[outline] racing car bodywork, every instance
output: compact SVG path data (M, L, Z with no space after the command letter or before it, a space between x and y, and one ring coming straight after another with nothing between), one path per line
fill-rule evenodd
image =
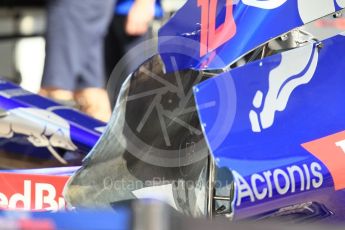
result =
M191 0L159 31L159 55L151 58L129 77L123 87L110 124L103 137L86 159L82 167L70 179L65 192L67 202L76 207L106 207L120 201L138 198L160 198L179 211L192 216L222 215L235 220L277 218L296 221L343 220L344 210L341 202L344 198L344 132L345 124L342 119L345 113L339 102L344 96L344 81L342 74L344 59L341 54L345 47L345 37L341 35L314 36L300 27L319 18L332 14L339 17L344 1L331 1L314 2L291 0L240 1L222 0L215 1ZM193 85L195 102L190 91Z
M0 80L0 128L1 168L37 168L59 166L68 164L73 165L79 165L82 159L90 150L95 144L101 135L102 131L106 124L97 120L91 118L70 107L64 106L53 101L39 96L24 90L17 86L4 80ZM70 152L68 160L64 159L63 155L67 152Z
M82 166L70 177L64 192L67 203L77 208L88 207L112 208L116 204L125 200L151 198L160 199L184 214L199 217L222 215L232 220L255 219L281 219L298 222L325 221L344 221L344 213L345 159L344 108L340 106L345 95L343 71L345 39L343 35L314 36L305 30L314 20L330 15L339 18L345 5L343 0L308 1L304 0L190 0L159 32L159 53L143 63L137 70L128 77L122 88L110 122L102 137L84 160ZM70 143L66 149L74 148Z
M310 44L254 62L204 82L195 88L195 94L198 106L215 100L215 107L199 110L200 119L203 124L208 143L216 162L217 168L231 170L235 184L235 194L233 202L235 218L244 218L284 207L280 211L282 215L289 213L297 214L308 209L319 210L310 213L310 218L323 217L343 219L344 209L340 201L344 196L344 162L345 158L343 146L345 124L343 118L345 111L338 101L344 96L343 66L338 64L344 62L342 51L345 47L345 38L342 34L322 41L322 48L316 44ZM231 125L221 127L216 124L220 112L225 110L222 106L221 100L230 100L234 102L227 115L232 117ZM218 85L227 85L236 92L226 99L219 91ZM276 217L279 213L270 214ZM303 213L303 219L308 217ZM215 178L216 181L223 178Z
M170 61L172 53L176 61L176 65L181 69L189 69L187 68L212 70L223 69L227 69L244 55L272 39L285 34L289 31L344 8L344 2L339 0L324 0L317 3L301 0L217 0L213 1L207 0L190 0L177 13L159 32L160 37L168 37L168 39L161 39L159 46L159 51L168 71L174 68ZM194 51L187 58L182 50L188 47L188 51Z

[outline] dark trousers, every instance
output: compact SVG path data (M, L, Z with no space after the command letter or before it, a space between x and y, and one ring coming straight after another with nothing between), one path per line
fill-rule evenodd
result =
M42 84L43 87L54 87L73 91L84 88L95 87L105 87L104 73L104 40L108 26L114 11L114 0L49 0L47 14L46 55L44 73Z

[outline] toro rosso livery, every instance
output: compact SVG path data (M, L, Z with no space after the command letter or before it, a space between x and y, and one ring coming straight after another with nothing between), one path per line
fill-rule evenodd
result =
M96 142L101 134L101 129L105 127L105 124L89 117L69 107L61 105L57 103L26 91L15 85L0 79L0 128L1 158L11 158L9 154L15 155L19 158L24 158L33 163L32 167L36 167L34 163L39 161L41 165L46 164L52 166L60 166L64 164L73 164L80 163L80 158L86 155ZM71 161L69 162L63 158L67 151L72 153ZM14 167L9 164L2 163L0 167L5 168L9 168ZM58 162L50 160L53 156Z
M15 135L23 136L27 142L36 147L45 147L60 163L69 163L56 149L74 152L94 147L68 180L63 193L68 205L77 209L86 207L111 208L126 200L152 198L162 200L180 212L193 217L224 216L232 220L255 219L280 219L297 222L328 221L343 221L345 214L344 202L345 196L345 109L342 105L345 92L344 66L345 36L340 30L322 30L313 26L317 19L336 20L342 16L345 0L306 1L308 0L190 0L159 30L158 52L147 60L130 75L122 86L111 120L98 143L99 129L103 125L97 121L75 119L61 108L51 102L37 108L28 105L8 106L17 101L10 97L0 97L4 112L0 119L0 137L11 138ZM46 123L28 127L25 121L26 117L34 117Z
M340 105L339 100L343 95L343 88L342 66L337 64L343 60L340 51L344 48L345 36L338 35L322 42L323 46L322 50L313 44L285 52L231 71L231 78L227 75L223 75L205 82L197 86L196 99L198 103L205 103L209 100L218 101L225 99L218 92L217 84L233 84L236 90L236 102L233 107L234 119L232 125L229 129L218 130L217 136L213 134L211 129L220 109L216 106L211 109L199 111L201 121L205 124L205 131L209 145L216 160L218 167L226 167L232 171L236 187L235 216L250 216L256 212L300 203L316 201L322 204L327 204L325 212L341 214L343 209L337 200L343 195L344 183L344 168L345 153L343 149L344 133L344 123L341 117L345 115L345 110ZM225 136L224 141L218 145L218 136ZM287 56L292 65L286 66Z

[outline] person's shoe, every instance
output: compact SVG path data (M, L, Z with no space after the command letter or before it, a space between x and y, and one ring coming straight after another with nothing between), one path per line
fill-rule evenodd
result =
M85 113L99 120L106 122L108 122L111 116L111 110L109 98L107 93L106 90L99 88L85 88L74 93L74 98L77 103L80 107L80 110Z

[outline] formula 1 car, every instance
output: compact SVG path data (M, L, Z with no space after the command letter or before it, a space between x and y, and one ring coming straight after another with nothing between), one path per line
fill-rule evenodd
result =
M0 168L4 169L19 168L27 168L48 167L65 165L80 165L81 160L91 149L95 144L101 135L106 124L87 116L68 106L64 106L46 98L36 95L25 90L16 85L1 79L0 82Z
M82 160L99 139L106 124L90 117L70 107L62 105L24 90L18 86L4 80L0 80L0 185L0 209L51 210L65 209L66 205L62 195L63 188L70 175L78 169Z
M126 79L120 91L112 117L101 138L69 179L64 190L64 197L68 205L77 208L111 208L126 200L153 198L162 200L180 212L193 217L223 216L232 220L252 219L256 220L277 219L296 222L330 221L344 221L345 157L345 108L340 105L345 95L343 72L345 38L343 34L312 28L314 21L324 17L330 20L341 17L345 4L343 0L308 1L304 0L189 0L159 32L158 54L153 55Z

